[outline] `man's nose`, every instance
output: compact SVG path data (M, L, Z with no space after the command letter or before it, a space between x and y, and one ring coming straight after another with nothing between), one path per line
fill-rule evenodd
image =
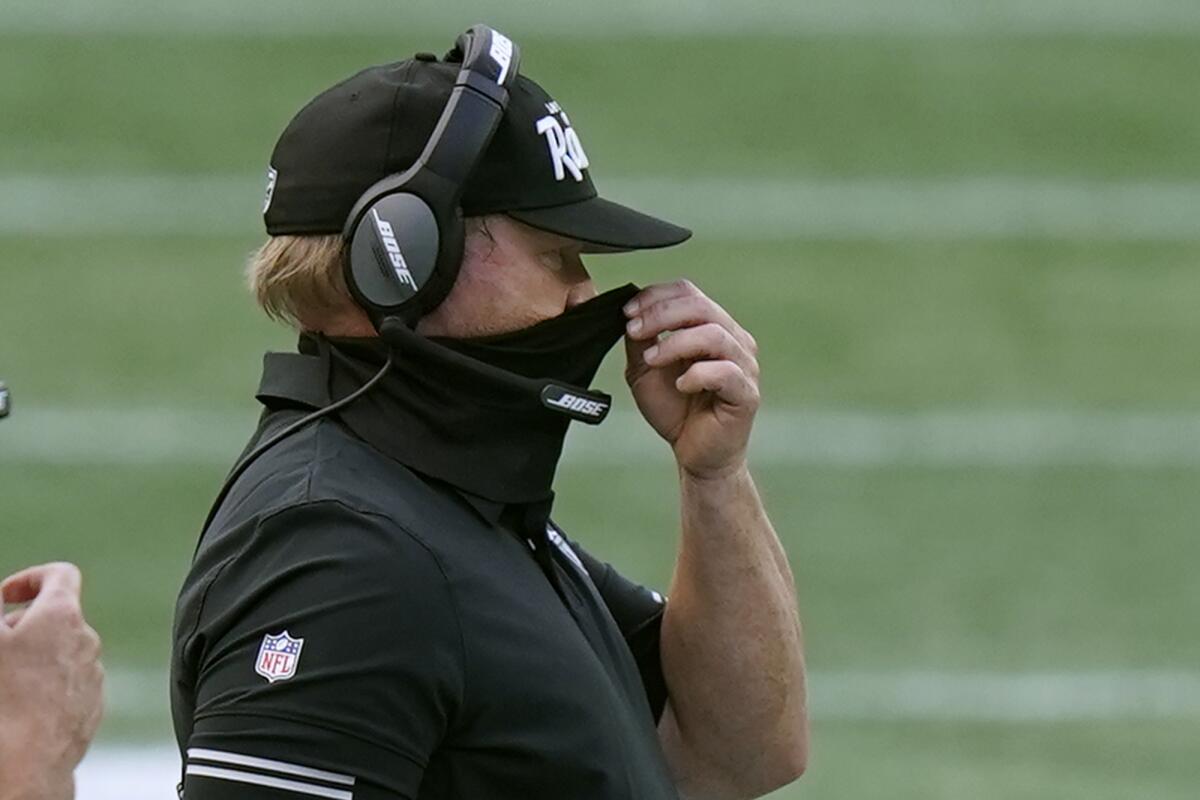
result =
M569 288L565 307L568 309L587 301L597 296L598 293L593 282L589 277L584 280L574 284Z

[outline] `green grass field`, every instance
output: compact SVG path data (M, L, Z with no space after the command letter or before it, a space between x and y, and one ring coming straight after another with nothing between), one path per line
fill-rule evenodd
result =
M938 179L987 176L1071 181L1200 182L1200 119L1194 37L940 37L748 35L567 40L509 30L525 46L525 68L563 102L585 143L601 192L607 178ZM772 463L756 470L797 572L814 673L1171 671L1194 675L1200 656L1196 468L1178 464L834 465ZM766 408L904 412L926 410L1190 413L1200 401L1199 241L1058 241L1049 238L816 240L779 234L756 244L698 232L695 242L673 252L596 258L588 264L601 287L687 275L729 306L762 343ZM261 318L241 286L241 263L256 243L256 196L226 199L247 209L245 225L220 235L158 234L169 207L139 229L98 236L0 235L0 377L14 389L15 415L0 425L0 573L41 560L68 558L85 567L88 613L106 640L106 662L114 673L154 675L166 666L172 605L200 524L225 468L215 463L78 463L4 458L5 432L37 409L219 411L249 431L261 352L289 346L293 335ZM9 35L0 27L0 191L11 176L151 176L256 175L263 171L277 132L310 95L360 66L443 46L450 36L282 36ZM1200 788L1200 715L1129 713L1117 717L997 720L817 716L811 773L779 798L1185 798ZM638 579L662 587L669 577L677 519L670 466L653 461L623 465L579 464L560 476L557 518L578 538ZM162 741L168 736L165 695L151 680L114 709L101 737L105 743ZM598 384L620 390L619 366L612 359Z

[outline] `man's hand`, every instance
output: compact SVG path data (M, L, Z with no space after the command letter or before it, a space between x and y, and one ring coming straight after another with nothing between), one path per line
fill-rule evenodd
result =
M641 291L625 308L628 321L626 340L627 361L626 378L640 411L655 430L671 445L680 468L692 477L703 479L728 476L743 466L753 420L760 404L757 345L753 337L717 304L686 279L672 283L653 285Z
M102 715L103 671L99 661L100 641L95 631L84 621L80 603L81 577L76 566L59 562L25 570L0 583L0 594L5 604L30 604L25 608L0 619L0 800L67 800L73 796L73 772L94 735Z

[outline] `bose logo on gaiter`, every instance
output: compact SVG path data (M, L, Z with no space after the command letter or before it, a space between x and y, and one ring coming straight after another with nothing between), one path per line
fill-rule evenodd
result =
M551 405L565 409L582 413L589 416L597 416L607 409L606 405L597 401L588 400L569 394L564 394L561 398L546 401Z
M587 422L597 422L603 419L610 407L610 403L604 400L580 396L567 391L560 386L550 385L543 389L541 397L544 405L552 409L560 411Z

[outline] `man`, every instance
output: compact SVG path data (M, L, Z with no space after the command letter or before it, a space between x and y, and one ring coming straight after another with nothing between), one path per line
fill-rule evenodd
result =
M97 634L84 620L80 606L80 573L72 564L58 563L23 570L0 583L0 594L5 604L29 604L0 619L0 800L68 800L74 796L73 773L95 733L102 714L103 671L99 661L100 644Z
M433 132L458 74L457 65L421 53L411 60L366 70L319 95L290 122L273 154L265 217L270 239L250 262L250 283L265 311L302 329L299 354L268 354L258 396L266 409L251 444L256 457L234 472L211 516L177 606L171 695L187 800L227 800L309 795L333 798L648 798L758 796L801 774L807 758L807 720L801 633L791 572L746 468L747 443L759 399L755 340L723 310L687 281L597 294L580 255L679 244L688 231L596 197L581 139L560 105L525 76L516 81L498 130L465 187L461 205L468 219L462 267L445 301L421 318L402 347L385 344L344 283L346 248L339 231L365 189L414 163ZM683 531L669 599L632 583L588 553L551 520L552 482L569 420L558 406L587 400L538 393L539 380L583 388L624 333L630 386L641 413L673 449L679 472ZM338 402L336 413L305 417Z

